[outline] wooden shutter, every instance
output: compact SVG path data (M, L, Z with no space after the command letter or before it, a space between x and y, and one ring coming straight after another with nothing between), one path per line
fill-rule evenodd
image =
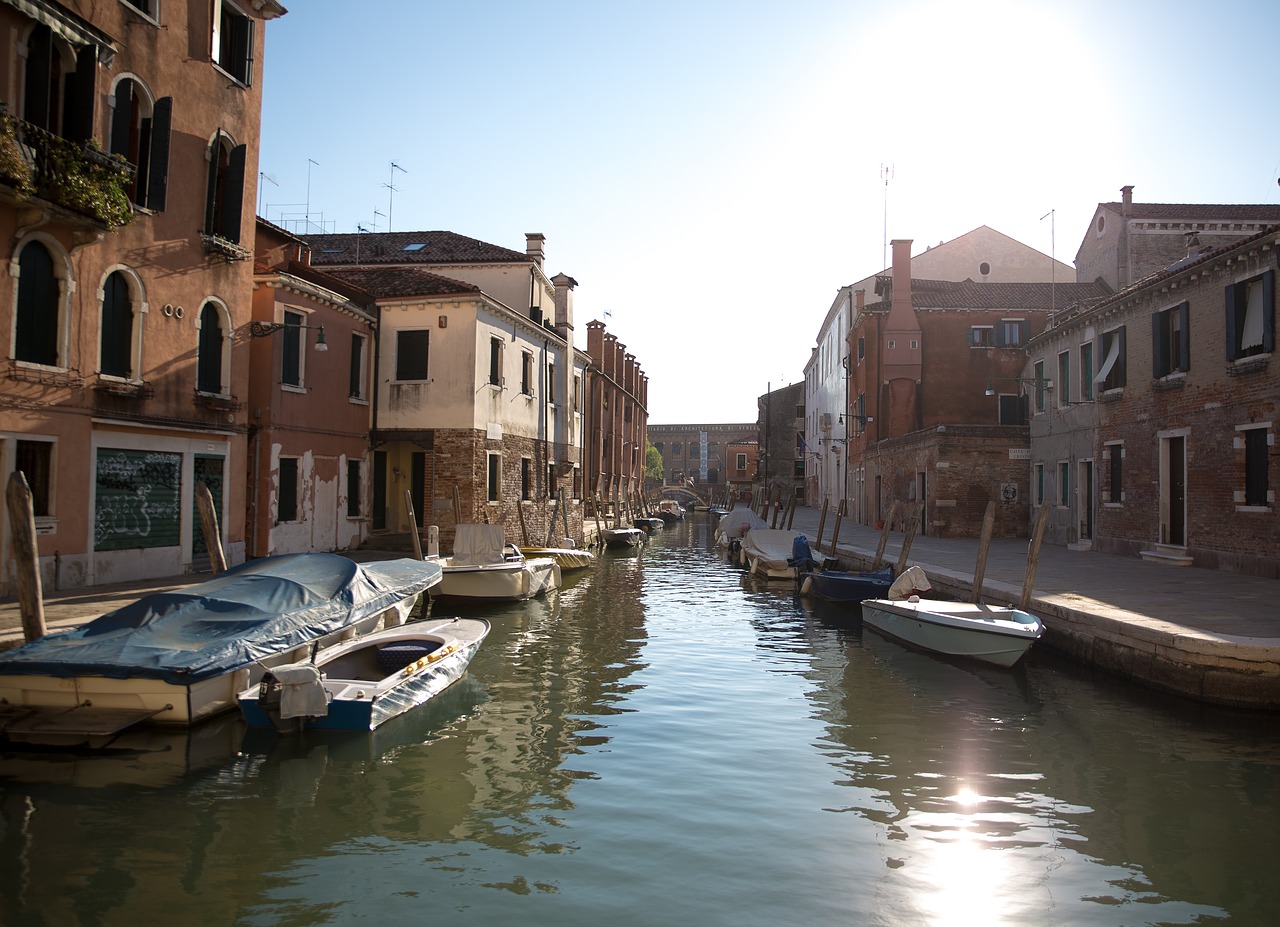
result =
M239 145L232 149L223 187L223 200L221 207L217 233L229 241L240 243L247 149L245 145Z
M1178 349L1179 369L1183 371L1190 371L1190 336L1189 313L1189 301L1184 301L1176 310L1179 314L1179 344Z
M1168 342L1168 321L1164 312L1156 312L1151 316L1152 334L1152 344L1153 378L1160 378L1170 372L1168 368L1169 349Z
M145 206L156 211L165 211L167 196L167 179L169 164L173 97L165 97L156 101L153 111Z
M1231 361L1237 358L1239 354L1239 341L1240 337L1237 305L1243 291L1243 287L1233 283L1228 285L1224 289L1226 360Z
M97 45L86 45L78 50L74 75L67 78L66 111L64 115L64 136L70 140L83 142L93 138L93 122L97 64Z
M23 118L36 126L52 130L50 125L51 95L52 36L49 27L42 24L34 27L28 40L28 52L25 71L25 89Z
M1275 308L1274 271L1266 271L1263 276L1263 353L1270 353L1274 350L1275 338Z

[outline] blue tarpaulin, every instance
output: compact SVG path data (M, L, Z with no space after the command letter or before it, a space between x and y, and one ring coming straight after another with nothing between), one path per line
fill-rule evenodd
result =
M70 631L52 634L0 655L0 674L17 675L135 677L156 678L183 685L222 674L313 641L373 616L437 583L442 574L440 565L408 558L360 565L338 554L300 552L248 561L208 581L180 591L154 593Z

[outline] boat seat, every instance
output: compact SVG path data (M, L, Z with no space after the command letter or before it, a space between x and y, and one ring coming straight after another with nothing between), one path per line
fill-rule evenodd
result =
M397 672L438 649L442 644L432 641L388 644L377 651L377 659L380 668L388 673Z

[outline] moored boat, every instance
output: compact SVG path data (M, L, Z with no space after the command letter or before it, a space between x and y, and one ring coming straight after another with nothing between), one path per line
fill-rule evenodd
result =
M857 572L853 571L825 570L814 572L805 577L801 589L802 594L810 594L831 602L857 603L867 598L886 598L893 581L893 568L887 565L878 570Z
M739 562L752 573L767 579L796 579L798 567L794 561L795 540L803 535L799 532L783 529L755 528L748 531L742 539L739 554Z
M303 660L313 649L403 623L423 592L441 580L441 566L408 558L360 565L335 553L301 553L262 558L241 564L204 583L173 591L154 593L70 631L50 635L0 655L0 703L9 707L3 733L11 739L51 742L96 742L141 721L186 726L236 707L236 693L257 681L268 667Z
M646 536L644 531L634 527L626 528L621 527L601 529L601 537L604 545L610 548L631 548L639 546Z
M428 562L438 562L443 568L441 580L432 590L433 598L478 601L519 601L542 595L559 587L561 580L561 569L552 557L528 558L514 545L506 545L502 525L463 524L457 525L453 556L428 558Z
M914 595L906 599L865 599L862 603L863 623L885 635L922 649L949 656L970 658L1005 667L1014 666L1044 631L1043 623L1038 617L1012 607L923 599Z
M570 547L521 547L519 551L529 558L550 558L556 561L562 572L584 569L593 565L597 559L594 552L586 548Z
M416 622L336 645L317 653L312 661L269 669L259 684L239 693L239 704L247 722L254 727L273 727L281 733L306 729L368 731L401 714L424 703L460 679L491 628L485 619L454 618Z

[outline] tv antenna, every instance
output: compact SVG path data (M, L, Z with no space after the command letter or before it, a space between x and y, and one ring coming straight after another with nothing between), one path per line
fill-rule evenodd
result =
M1051 316L1056 312L1056 256L1055 252L1056 248L1055 237L1055 209L1051 210L1039 218L1041 222L1046 218L1050 218L1051 228Z
M304 217L304 224L305 234L310 234L309 206L310 198L311 176L311 170L312 166L320 166L318 162L308 158L306 198Z
M373 211L374 218L373 225L374 231L376 231L378 223L378 217L386 218L386 214L383 213L375 208Z
M266 208L260 205L263 203L263 181L271 182L275 186L280 187L275 177L264 172L260 171L259 176L258 202L261 208L258 214L265 218L268 212Z
M407 174L407 170L401 167L396 162L390 161L390 181L382 185L389 190L389 196L387 217L388 221L388 232L392 231L391 221L393 198L394 194L398 189L394 184L394 175L397 170Z
M892 164L886 165L882 163L880 170L880 175L884 183L884 216L883 235L882 266L888 269L888 249L887 226L887 198L889 182L894 177L894 167Z

